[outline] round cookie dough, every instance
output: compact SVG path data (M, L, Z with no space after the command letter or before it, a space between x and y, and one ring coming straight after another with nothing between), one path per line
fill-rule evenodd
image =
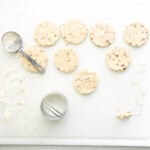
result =
M39 23L36 27L34 31L34 38L37 43L42 46L49 46L54 45L58 40L60 35L60 31L53 23L46 21L42 21L44 22Z
M79 92L81 94L89 94L93 92L97 89L98 83L98 79L96 73L92 72L89 72L88 70L84 70L80 72L75 76L74 82L74 86L77 92Z
M54 59L54 63L58 70L62 71L63 72L67 73L71 72L75 70L78 64L78 58L76 54L73 49L69 48L70 47L66 47L64 48L63 48L57 51L57 53L55 55Z
M112 44L115 38L115 33L113 28L107 24L97 24L91 29L90 36L91 42L95 45L99 47L103 47L101 48L107 47Z
M115 71L123 71L127 69L130 63L131 59L129 53L125 50L121 48L115 47L110 50L109 51L106 56L106 63L109 68Z
M44 51L40 48L35 46L31 47L27 48L26 47L25 52L30 56L39 64L44 68L46 68L46 67L48 63L48 57ZM21 56L21 60L22 64L26 70L27 69L29 71L34 72L38 72L30 62L23 56Z
M80 20L72 19L74 20L69 20L63 25L62 30L62 36L67 43L74 44L78 44L82 42L86 37L88 32L88 30L86 26L83 22L79 21Z
M139 47L145 44L147 41L149 37L148 29L141 23L132 23L127 26L126 27L123 33L123 36L126 43L131 46L135 47Z

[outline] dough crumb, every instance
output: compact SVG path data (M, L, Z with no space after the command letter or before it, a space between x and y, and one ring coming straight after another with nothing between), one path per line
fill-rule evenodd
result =
M129 118L133 115L132 112L128 111L129 112L120 113L115 117L118 119L125 119Z

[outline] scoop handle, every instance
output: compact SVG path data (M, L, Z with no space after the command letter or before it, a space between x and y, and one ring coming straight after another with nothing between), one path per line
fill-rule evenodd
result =
M20 53L30 62L39 73L44 74L45 72L45 68L44 68L39 64L31 57L24 51L23 50L19 50Z

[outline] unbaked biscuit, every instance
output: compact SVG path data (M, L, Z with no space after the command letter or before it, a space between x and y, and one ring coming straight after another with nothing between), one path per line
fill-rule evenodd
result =
M62 36L67 43L74 44L78 44L82 42L86 37L88 32L88 30L85 24L79 20L73 19L71 20L69 20L63 25L62 30Z
M55 55L54 59L54 63L58 70L62 71L63 72L67 73L71 72L75 70L78 64L78 58L75 52L72 48L66 47L64 48L63 48L57 51L57 53Z
M97 76L95 72L89 72L88 70L84 70L76 74L74 81L74 87L78 93L79 92L81 94L89 94L93 92L97 89L98 84L98 80Z
M115 34L114 30L111 26L107 24L104 24L100 23L102 24L97 24L91 29L90 36L91 42L95 45L103 48L106 47L107 47L112 44L115 38Z
M129 65L131 60L130 57L129 52L121 48L115 47L110 50L109 51L106 56L106 63L109 68L115 71L122 71L126 70Z
M27 48L26 47L25 52L30 56L39 64L44 68L46 68L46 67L48 63L48 57L44 51L40 48L36 46L31 47ZM33 65L23 56L21 56L21 60L22 64L26 70L27 69L29 71L33 72L37 72L37 71Z
M143 45L147 42L149 36L148 29L141 23L132 23L127 26L126 27L123 33L123 36L126 43L131 46L135 47L139 47Z
M60 31L58 27L52 23L48 21L44 21L44 22L39 23L36 27L34 31L34 38L37 43L42 46L50 46L55 44L58 40L60 35Z

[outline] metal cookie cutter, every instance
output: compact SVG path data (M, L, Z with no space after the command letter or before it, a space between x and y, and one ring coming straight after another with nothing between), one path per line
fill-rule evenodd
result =
M63 118L63 117L65 114L67 110L68 104L67 99L65 95L59 92L53 92L47 95L43 98L40 106L42 114L47 118L51 120L58 120L62 118Z

